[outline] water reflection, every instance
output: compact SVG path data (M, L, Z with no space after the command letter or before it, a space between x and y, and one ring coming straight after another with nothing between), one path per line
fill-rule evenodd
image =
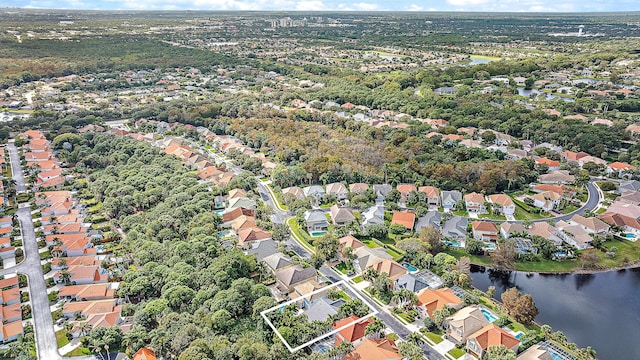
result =
M473 285L485 292L490 285L495 286L495 298L500 299L503 292L515 285L521 292L531 294L540 311L537 322L550 324L554 329L563 331L570 340L583 347L589 345L596 349L599 359L640 359L640 342L633 340L640 337L640 273L640 269L634 269L596 274L566 274L552 275L546 274L513 273L507 274L480 267L472 266Z

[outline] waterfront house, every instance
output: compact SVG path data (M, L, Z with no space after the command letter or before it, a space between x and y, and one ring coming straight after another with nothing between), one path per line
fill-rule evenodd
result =
M512 335L501 328L494 324L489 324L467 338L466 344L467 352L471 355L479 359L483 359L485 354L490 347L495 346L503 346L517 353L520 341Z
M442 309L446 306L458 310L464 305L462 301L450 288L433 289L425 288L418 295L417 309L421 317L432 317L434 312Z
M498 237L498 230L496 226L493 222L485 221L472 221L472 230L474 239L478 240L487 241L497 241Z
M461 309L444 320L444 326L446 330L446 338L451 341L458 344L466 344L467 338L483 328L490 323L482 312L481 308L477 305L472 305Z

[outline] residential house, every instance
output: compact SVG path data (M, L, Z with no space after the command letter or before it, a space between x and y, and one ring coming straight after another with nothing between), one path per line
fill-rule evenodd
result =
M299 187L295 186L291 186L293 187L289 187L282 189L282 192L283 196L286 195L290 195L296 198L297 199L303 199L305 198L305 194L303 190Z
M363 218L362 223L363 228L373 225L385 225L384 217L385 207L382 205L375 205L363 212L362 215Z
M317 281L317 271L312 267L303 268L299 265L293 265L276 271L277 288L283 295L291 293L293 290L294 286L313 279Z
M324 321L328 320L332 316L338 314L341 306L345 304L345 300L341 298L334 300L330 299L327 297L322 297L310 303L306 309L303 314L307 316L307 320L310 322L315 321Z
M584 230L591 234L605 236L609 232L610 226L606 223L596 217L591 217L587 218L582 216L578 214L576 214L570 219L570 223L573 224L580 225L582 228Z
M329 223L323 211L318 209L313 209L305 212L304 216L305 221L306 223L308 233L322 231L328 231Z
M616 202L617 201L624 203L635 205L640 205L640 191L627 191L620 196L616 198Z
M135 352L132 358L134 360L157 360L155 353L152 349L146 347L142 347L144 348L140 348L136 353Z
M391 224L398 224L404 226L409 232L413 230L414 225L415 221L415 212L408 210L401 211L397 211L393 212L393 216L392 219Z
M422 290L430 287L430 284L422 277L417 276L413 274L408 273L399 277L393 281L393 290L395 291L403 289L406 289L416 293L420 292Z
M445 222L442 228L442 235L447 238L460 240L464 240L467 234L468 220L466 217L458 216L453 216Z
M609 212L615 213L627 216L636 219L640 219L640 207L632 204L625 203L618 201L614 201L607 210Z
M561 154L561 159L567 162L576 162L576 163L582 158L583 158L590 155L589 154L585 152L581 152L563 151Z
M326 194L335 196L335 198L339 201L345 200L347 196L348 192L347 189L344 184L340 183L333 183L326 185Z
M466 344L467 352L478 359L482 359L490 347L495 346L499 346L501 345L517 353L520 341L512 335L501 328L494 324L490 324L468 337Z
M245 190L236 188L235 189L231 189L227 195L227 200L230 201L233 199L240 198L245 198L247 197L247 193Z
M535 159L535 163L539 165L547 165L549 171L559 170L560 166L560 162L555 160L551 160L545 157Z
M344 252L343 249L347 247L351 248L354 251L358 249L358 248L365 247L365 244L360 241L351 235L347 235L339 239L339 250L343 257L344 258L346 257Z
M291 259L286 255L282 253L278 252L264 258L263 260L266 265L271 271L275 273L280 270L284 268L289 267L292 263Z
M108 280L108 274L106 270L98 266L89 266L75 265L69 267L67 270L70 275L68 280L71 285L78 285L102 283L106 283ZM55 272L53 279L57 284L65 283L65 278L62 272Z
M555 170L548 173L539 176L539 182L545 184L562 184L573 183L575 180L575 176L571 175L568 170Z
M349 354L342 359L345 360L384 360L403 359L403 356L398 353L398 348L393 340L387 338L375 339L367 338L361 343Z
M606 169L607 174L610 175L615 174L615 175L620 177L636 170L636 167L632 165L625 163L619 162L615 162L610 164L609 164Z
M366 326L374 322L373 318L360 319L357 315L352 315L348 317L337 321L332 325L334 330L342 329L337 332L335 344L336 346L343 342L347 342L353 344L353 346L358 346L365 338Z
M255 256L257 260L262 260L267 257L277 252L278 244L272 239L269 239L260 241L254 243L252 247L244 251L246 254Z
M503 215L510 216L514 215L515 211L515 204L512 199L508 195L502 194L494 194L488 196L489 200L493 205L493 210L498 212Z
M619 194L623 194L626 192L631 191L635 192L636 191L640 191L640 181L635 180L631 180L629 181L623 182L619 185L618 190Z
M17 319L19 320L4 323L0 323L0 328L2 336L0 340L4 343L6 343L17 340L21 336L23 335L23 330L22 319ZM16 309L18 313L22 313L21 312L19 307Z
M416 193L417 189L416 186L412 184L400 184L395 188L400 192L401 196L400 203L402 204L406 203L407 197L412 191Z
M340 207L336 204L330 208L330 214L331 220L334 225L341 226L346 226L350 224L355 221L355 217L350 209L345 207Z
M233 209L223 212L222 217L222 224L227 224L234 221L242 216L249 217L253 218L255 213L254 209L249 209L241 207L238 207Z
M442 226L442 221L443 217L441 212L435 211L428 211L425 215L419 218L418 219L415 226L415 231L418 232L424 227L433 226L437 229L440 229Z
M388 184L376 184L372 186L373 189L376 194L378 202L379 201L383 201L385 197L389 194L393 188Z
M317 291L325 287L319 283L314 279L310 280L295 286L293 290L288 296L293 300L299 299L297 302L299 307L304 308L309 308L318 300L326 296L326 291Z
M231 211L236 208L242 207L243 208L255 210L256 208L256 201L245 197L236 197L238 198L233 198L228 201L228 206L226 211Z
M446 329L446 336L448 340L458 344L466 344L467 338L473 335L478 331L491 323L486 318L478 305L470 305L458 311L444 320L444 326Z
M354 183L349 185L349 191L353 193L361 194L368 190L369 188L368 184L362 183Z
M441 202L440 191L437 187L431 186L422 186L418 188L418 191L424 193L426 198L426 202L429 207L434 207L436 208L440 206Z
M518 355L517 360L554 360L553 356L546 349L542 344L537 344L530 347L522 353Z
M506 239L510 238L512 235L517 234L522 234L527 232L526 229L522 224L518 223L505 222L500 225L500 234Z
M392 259L392 256L386 252L385 248L369 248L365 246L355 249L354 253L355 257L354 263L354 267L357 273L363 274L366 270L366 269L370 268L378 262L389 259Z
M534 201L533 205L545 211L551 211L555 209L559 206L562 199L561 195L555 192L551 191L543 191L532 196Z
M484 205L484 195L474 192L464 196L464 204L467 210L471 214L483 214L487 212L487 208Z
M580 158L579 158L577 162L581 169L585 164L592 162L591 163L598 165L606 165L607 163L606 161L600 158L592 156L585 156Z
M444 209L446 210L450 210L454 208L458 202L462 200L463 197L461 192L457 191L458 190L454 190L452 191L441 191L441 196L442 200L441 203Z
M115 297L115 292L118 286L118 283L101 283L99 284L73 285L69 285L61 287L57 295L58 300L75 301L88 301L112 299Z
M560 221L556 223L556 227L558 230L558 236L564 241L574 246L580 250L583 250L589 247L591 247L591 243L593 239L589 233L580 225L574 225L564 221Z
M324 199L325 195L325 191L323 187L318 185L311 185L313 186L309 186L302 189L305 196L306 197L313 197L318 204L320 202Z
M558 229L552 225L546 222L535 222L528 230L527 228L527 233L531 236L539 236L549 240L553 242L557 246L561 245L563 241L559 234Z
M474 239L478 240L487 241L497 241L499 232L496 226L493 222L487 221L472 221L472 231Z
M407 269L392 259L383 259L373 263L373 264L367 267L367 269L372 269L379 274L386 273L391 281L393 281L398 278L406 274L407 273Z
M433 289L425 288L418 295L418 300L417 305L418 311L421 317L433 317L433 313L437 310L441 310L446 306L458 310L464 305L462 301L450 288Z
M238 230L238 246L244 249L252 248L259 242L273 238L270 233L261 229L257 227L253 227L251 228L244 228Z
M608 211L604 213L599 215L600 219L608 224L618 226L625 233L629 233L635 235L637 238L640 234L640 221L635 218Z

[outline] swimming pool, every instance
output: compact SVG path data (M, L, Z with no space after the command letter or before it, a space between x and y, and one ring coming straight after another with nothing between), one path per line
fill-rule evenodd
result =
M524 336L524 333L522 331L518 331L518 332L514 334L514 337L519 340Z
M483 247L485 247L489 249L494 250L496 248L495 244L491 243L484 243Z
M408 263L402 263L402 266L406 268L410 273L414 273L418 271L418 269L410 264Z
M214 211L217 215L222 216L223 212L224 214L225 209L216 209L218 210L214 210Z
M625 238L632 240L635 240L636 238L636 236L635 235L630 233L626 233L625 236Z
M224 238L233 236L235 234L231 231L233 230L225 230L218 233L218 236Z
M498 318L497 316L485 309L482 309L480 310L484 316L488 321L492 323L496 321Z
M325 235L328 232L324 231L315 231L310 233L310 236L315 237L317 237Z
M456 247L460 247L460 242L458 241L444 241L445 245L453 246Z
M556 353L548 349L547 350L547 351L551 356L553 360L565 360L565 358L559 354Z

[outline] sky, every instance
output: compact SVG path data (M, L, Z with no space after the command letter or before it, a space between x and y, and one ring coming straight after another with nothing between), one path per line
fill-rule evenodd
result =
M313 11L467 11L490 12L583 12L640 11L640 1L636 0L481 0L359 0L352 1L343 0L2 0L0 6L31 8L44 8L90 10L256 10Z

